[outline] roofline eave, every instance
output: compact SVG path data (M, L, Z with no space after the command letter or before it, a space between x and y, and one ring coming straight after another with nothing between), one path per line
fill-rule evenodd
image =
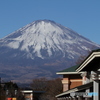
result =
M100 57L100 52L93 52L81 65L75 70L78 72L79 72L89 63L96 57Z
M76 92L81 90L86 89L93 86L93 82L91 82L86 84L85 84L71 89L62 93L55 96L56 97L58 98L59 97L69 94L73 92ZM79 89L79 87L80 87L80 88Z
M62 75L65 74L80 74L84 72L57 72L56 74Z

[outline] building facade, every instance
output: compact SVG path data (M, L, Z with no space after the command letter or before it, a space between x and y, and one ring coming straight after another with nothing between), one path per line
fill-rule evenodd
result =
M95 50L91 52L89 56L78 66L75 67L77 68L73 67L76 69L70 71L73 71L69 74L74 76L71 77L75 77L76 74L79 74L80 75L82 80L82 84L79 84L77 85L73 83L74 84L74 88L72 85L72 89L70 86L70 88L66 88L66 86L64 87L65 89L63 93L59 94L56 96L58 100L99 100L100 96L99 90L100 90L99 86L100 82L100 48L99 50ZM76 76L77 81L76 81L78 84L78 79L80 79L80 78ZM69 73L67 68L66 72L67 74ZM77 73L73 75L72 73ZM58 74L60 74L59 71ZM64 77L64 74L63 75Z

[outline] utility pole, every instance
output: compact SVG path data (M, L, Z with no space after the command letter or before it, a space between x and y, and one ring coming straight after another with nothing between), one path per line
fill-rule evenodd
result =
M0 78L0 100L1 100L1 76Z
M0 78L0 86L1 84L1 76Z

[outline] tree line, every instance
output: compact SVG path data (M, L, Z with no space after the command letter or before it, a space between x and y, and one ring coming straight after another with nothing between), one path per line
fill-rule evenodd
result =
M42 93L43 94L39 95L37 97L36 96L34 100L56 100L55 96L63 92L61 91L63 90L62 87L61 78L58 78L49 80L45 78L35 78L37 79L33 79L32 82L31 84L30 82L30 89L33 90L33 97L34 95L35 90L37 93L38 91ZM19 86L15 83L11 82L5 82L4 84L0 84L0 100L4 100L8 97L13 97L11 98L16 97L17 99L18 100L25 100L24 96L23 96L21 91L26 88L17 87Z
M17 85L17 84L10 81L10 82L1 83L0 86L0 100L6 100L6 98L11 98L9 97L13 98L17 98L17 100L24 100L24 96L22 95L21 90Z
M56 100L55 96L63 92L63 86L62 88L61 78L58 78L49 80L45 78L41 78L37 79L33 79L33 80L30 86L31 86L32 90L35 91L43 91L43 93L44 94L40 95L39 99L37 97L37 100L52 100Z

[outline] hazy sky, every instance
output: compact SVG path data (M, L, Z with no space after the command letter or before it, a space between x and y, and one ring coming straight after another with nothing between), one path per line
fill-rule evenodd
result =
M45 19L53 20L54 21L75 31L85 37L98 44L100 44L100 0L0 0L0 38L2 38L7 35L24 26L36 20Z

